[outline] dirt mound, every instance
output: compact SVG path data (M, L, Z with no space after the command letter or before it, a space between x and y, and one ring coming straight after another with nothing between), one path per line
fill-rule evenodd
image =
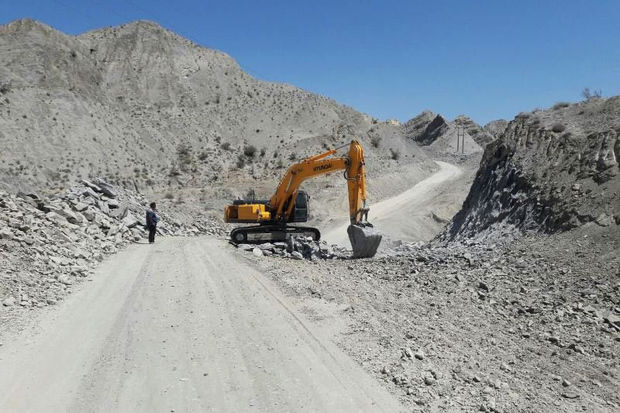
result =
M586 223L593 222L602 227L620 224L620 170L619 166L620 146L620 96L604 100L600 99L572 105L555 107L549 110L520 114L510 123L501 137L486 148L481 166L461 211L457 214L443 238L470 237L490 229L495 231L501 228L528 231L557 232L577 227Z

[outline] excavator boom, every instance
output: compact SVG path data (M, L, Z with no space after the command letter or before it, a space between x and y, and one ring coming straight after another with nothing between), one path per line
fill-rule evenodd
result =
M259 223L258 227L232 230L231 237L236 242L247 242L248 229L254 234L270 234L273 241L276 233L281 238L291 233L308 232L317 240L320 236L318 230L311 228L293 227L286 224L290 222L304 222L307 218L307 204L305 220L298 205L308 201L300 186L307 179L337 171L343 171L348 186L350 226L347 230L355 258L371 257L375 255L382 238L367 220L369 210L366 206L366 198L365 165L363 149L359 142L353 140L349 146L348 157L332 157L336 152L337 148L309 158L291 166L279 184L275 193L268 201L250 201L227 206L225 210L225 222Z

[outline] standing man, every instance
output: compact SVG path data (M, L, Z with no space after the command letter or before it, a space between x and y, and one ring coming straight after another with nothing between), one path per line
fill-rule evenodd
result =
M146 211L146 222L149 232L149 242L150 244L154 243L155 239L156 229L157 224L161 218L157 215L156 204L157 203L153 202L149 205L151 209Z

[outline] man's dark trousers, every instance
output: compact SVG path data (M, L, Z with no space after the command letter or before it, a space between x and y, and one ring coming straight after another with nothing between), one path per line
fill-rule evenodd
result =
M154 243L155 239L156 229L156 225L152 225L150 226L149 227L149 243Z

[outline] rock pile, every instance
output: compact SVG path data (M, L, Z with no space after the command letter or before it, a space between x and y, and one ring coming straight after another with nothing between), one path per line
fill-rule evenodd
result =
M316 261L320 260L339 259L350 258L351 252L344 248L339 247L335 245L329 245L324 241L314 241L312 237L292 236L285 242L276 242L272 243L268 242L260 244L241 244L235 245L241 250L251 252L255 255L260 257L265 256L278 256L300 260L306 259Z
M26 307L38 307L54 304L66 294L72 284L90 274L99 261L131 242L139 241L146 236L145 225L145 213L148 203L143 196L113 186L100 179L95 183L84 180L61 196L55 196L44 199L35 194L19 193L15 196L0 191L0 302L4 308L19 305ZM163 235L184 236L203 234L222 234L222 230L213 222L201 221L187 227L167 214L162 212L162 221L157 230Z

